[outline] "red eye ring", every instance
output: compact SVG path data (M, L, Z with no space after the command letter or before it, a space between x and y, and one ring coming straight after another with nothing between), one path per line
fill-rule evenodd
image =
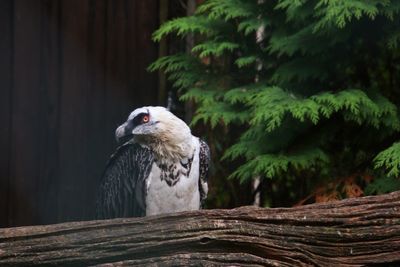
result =
M142 117L142 123L146 123L149 122L149 117L150 116L146 115Z

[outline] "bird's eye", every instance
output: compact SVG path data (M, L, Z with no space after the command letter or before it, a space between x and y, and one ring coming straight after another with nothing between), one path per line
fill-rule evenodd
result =
M148 115L144 115L142 118L142 123L147 123L149 120L149 116Z

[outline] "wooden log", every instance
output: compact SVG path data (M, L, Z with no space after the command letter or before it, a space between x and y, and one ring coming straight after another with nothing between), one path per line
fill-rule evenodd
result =
M140 218L128 218L99 221L73 222L52 225L9 228L0 229L0 266L84 266L88 265L115 266L147 265L156 266L233 266L255 266L259 265L270 266L400 266L400 191L386 195L358 198L323 204L316 204L291 208L269 208L243 207L231 210L206 210Z

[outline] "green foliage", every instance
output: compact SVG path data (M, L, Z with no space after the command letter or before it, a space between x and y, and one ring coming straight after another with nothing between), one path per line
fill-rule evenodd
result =
M179 36L184 36L190 33L197 33L212 36L215 32L213 28L218 26L215 21L211 20L204 16L197 16L195 17L189 17L177 18L173 20L167 22L158 30L153 34L153 38L156 42L160 40L169 33L174 32Z
M400 179L392 177L386 176L381 176L383 177L379 177L376 179L366 187L365 192L366 195L372 195L383 194L391 192L398 190L400 190Z
M371 171L382 167L388 177L398 177L400 170L400 142L383 151L379 149L399 140L400 124L398 88L400 84L399 65L400 54L398 50L400 39L400 2L388 0L288 0L266 1L228 0L208 0L199 7L195 15L170 21L154 33L154 40L158 41L167 35L195 36L196 44L190 53L173 55L159 59L150 66L150 70L163 69L181 93L183 101L192 100L197 103L197 110L192 123L203 123L213 128L223 127L232 133L230 137L225 135L216 136L214 140L224 145L216 159L223 158L225 162L234 162L235 166L230 175L244 182L257 177L269 178L271 182L284 183L289 187L294 185L293 181L308 177L316 180L305 185L309 193L315 184L359 172ZM377 186L385 181L393 185L386 177L374 182ZM377 189L371 184L371 192L382 192L387 190ZM295 191L294 187L287 191Z
M327 0L325 1L321 1L315 6L321 18L317 25L316 24L316 29L321 29L325 28L328 23L334 23L338 28L343 28L353 19L360 20L363 16L367 16L369 19L374 20L379 13L378 5L386 6L390 4L390 0L384 0L386 1L378 0L375 1L371 0L367 1L359 0L348 1L344 0L337 0L333 1Z
M307 149L304 149L296 153L284 154L265 154L257 156L253 159L249 159L246 163L240 166L230 177L236 177L243 181L250 179L262 174L267 178L274 178L282 176L292 168L295 169L308 169L327 164L329 160L328 156L320 149L316 148L311 148ZM234 151L230 150L226 155L230 155L232 153L241 153L238 151ZM237 146L233 148L238 148Z
M252 17L255 11L256 6L252 4L245 1L235 0L228 0L224 1L208 1L202 5L197 9L198 13L206 13L208 18L213 19L222 19L226 21L237 18L246 17Z
M388 171L387 175L391 177L395 177L396 178L400 176L400 142L397 142L387 149L381 152L374 158L375 168L379 168L383 167Z
M193 46L192 52L197 53L195 52L199 52L199 57L201 58L211 56L221 56L224 52L228 51L231 52L235 49L239 47L239 45L235 43L231 42L218 42L212 41L210 42L205 42L194 47Z

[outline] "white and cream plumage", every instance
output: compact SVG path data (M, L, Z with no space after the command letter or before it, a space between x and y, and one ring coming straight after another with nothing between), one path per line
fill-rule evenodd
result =
M127 137L130 139L119 147L109 161L103 176L98 195L96 214L98 218L107 218L141 216L200 209L208 191L207 178L210 156L207 144L191 134L190 128L180 119L163 107L154 107L150 106L136 109L129 116L126 122L117 128L116 133L117 141Z

